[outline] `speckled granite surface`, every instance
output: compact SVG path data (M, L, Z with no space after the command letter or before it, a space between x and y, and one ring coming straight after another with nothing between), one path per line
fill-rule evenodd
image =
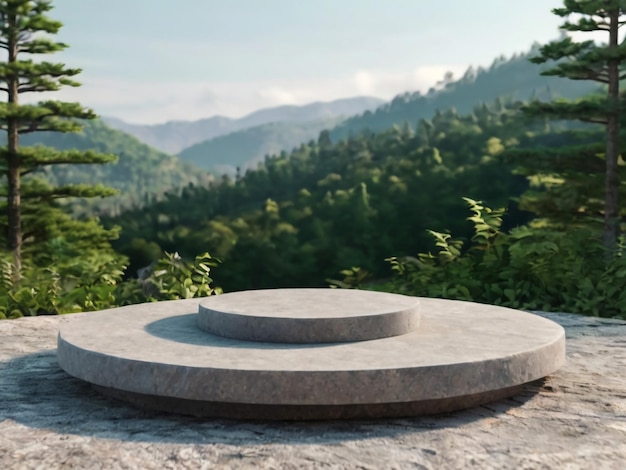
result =
M88 314L58 317L40 317L0 322L0 469L77 469L294 468L426 469L453 468L518 468L622 469L626 458L626 323L564 314L545 314L565 327L567 338L567 362L557 373L543 381L529 385L524 393L514 398L456 413L412 419L293 423L269 423L194 419L142 411L102 396L84 383L65 374L57 365L55 348L59 326Z
M409 333L420 326L420 299L396 294L348 289L318 289L271 289L244 291L209 297L201 300L197 319L199 328L215 335L249 341L263 341L281 343L309 343L363 341L394 336Z
M464 408L468 396L517 386L543 377L557 370L565 360L564 330L561 326L537 315L490 305L437 299L419 299L401 296L401 301L419 300L423 312L420 326L407 334L357 342L294 344L241 341L208 334L195 326L198 299L136 305L89 314L60 329L57 360L63 369L74 376L100 386L135 393L195 401L274 405L318 406L393 404L412 402L431 402L438 399L457 399L449 406L432 408L446 411ZM380 408L381 414L368 407L363 416L405 416L423 413ZM378 293L362 291L350 291L350 307L376 297ZM260 291L271 295L265 305L280 304L274 298L284 290ZM330 296L333 301L339 291L327 289L318 297ZM251 412L244 417L272 417L265 412L255 413ZM224 307L233 307L226 294L221 300ZM305 414L295 413L296 418L315 415L309 410ZM231 413L219 413L223 417L233 417ZM334 317L325 314L320 321ZM288 290L290 305L293 291ZM167 401L162 408L170 411Z

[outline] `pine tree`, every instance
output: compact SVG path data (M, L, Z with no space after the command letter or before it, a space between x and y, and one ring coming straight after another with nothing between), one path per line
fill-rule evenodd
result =
M591 40L576 42L564 33L559 39L539 48L539 55L531 58L531 62L538 64L555 61L555 67L541 73L543 75L563 77L575 80L592 80L606 86L606 92L576 101L568 101L559 100L548 103L535 102L524 109L528 114L549 116L559 119L575 119L585 122L602 124L606 128L604 151L605 166L604 175L604 243L609 255L614 252L619 234L619 187L620 183L618 163L619 153L619 126L620 108L624 106L620 101L619 82L626 77L626 42L619 43L618 35L620 27L626 23L626 0L563 0L564 7L553 9L552 13L567 20L560 27L565 32L608 32L608 43L599 44ZM580 149L579 156L591 148L588 146ZM569 21L573 15L577 21Z
M44 204L52 205L57 198L106 196L116 193L111 189L100 186L81 185L49 186L35 176L51 165L107 163L115 160L116 156L87 151L61 151L40 146L20 147L20 136L28 133L44 131L69 132L80 132L81 126L77 120L97 118L95 114L79 104L48 100L33 104L21 104L21 96L28 93L57 91L65 86L80 86L71 78L81 73L80 69L67 67L63 64L32 60L29 56L40 54L49 54L64 50L68 45L53 41L50 36L58 33L63 24L47 17L46 13L53 8L47 0L0 0L0 47L7 52L6 60L0 63L0 90L7 93L7 101L0 104L0 129L7 132L7 145L0 148L0 183L6 184L6 188L1 192L0 207L6 214L6 248L12 252L16 278L21 270L25 219L23 214L29 202L40 206Z

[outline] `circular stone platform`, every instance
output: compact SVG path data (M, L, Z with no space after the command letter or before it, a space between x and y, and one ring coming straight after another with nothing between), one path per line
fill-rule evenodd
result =
M342 289L289 289L236 292L207 298L199 303L198 328L218 336L250 341L285 343L314 343L362 341L406 334L418 328L420 320L418 298L386 293Z
M211 334L197 327L200 305L206 306L209 298L142 304L89 313L61 328L58 339L58 363L70 374L93 384L103 392L145 407L200 416L272 419L329 419L363 417L404 416L448 411L469 407L515 394L527 383L553 373L564 363L565 341L563 327L541 317L512 309L465 302L419 298L421 321L418 327L408 333L365 341L297 344L245 341ZM315 312L316 301L336 291L328 289L311 289L308 303ZM265 290L263 295L290 296L291 289ZM374 303L374 292L352 291L369 297L367 303Z

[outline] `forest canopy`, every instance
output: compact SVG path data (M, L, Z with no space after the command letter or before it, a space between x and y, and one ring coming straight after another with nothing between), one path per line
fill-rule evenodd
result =
M78 105L49 101L23 106L18 94L78 85L71 78L81 71L50 65L31 67L14 54L0 69L0 82L9 99L0 108L0 124L7 134L1 162L0 225L4 227L0 257L0 316L52 314L101 309L119 304L210 295L225 290L336 285L484 302L520 308L567 311L621 317L626 311L626 264L622 255L624 211L619 204L610 206L612 238L606 243L607 200L623 200L625 166L618 150L623 147L624 94L607 85L575 77L591 56L621 74L621 57L590 43L579 47L565 40L533 48L531 54L497 59L490 69L470 70L458 81L448 73L438 88L426 94L403 94L378 109L344 121L291 150L267 156L255 167L213 177L96 120L93 112ZM40 28L53 36L62 25L43 16L51 7L47 1L8 0L0 3L5 22L0 45L27 53L55 52L67 46L49 40L15 43L21 28ZM557 60L565 85L557 90L537 85L536 76L556 74L543 66L528 75L530 61ZM559 46L580 54L569 68L562 68ZM120 191L110 203L88 204L84 198L109 196ZM114 182L115 189L85 183L84 177L93 182ZM567 27L591 28L591 22ZM78 197L79 203L64 202L69 197ZM613 139L607 147L607 128ZM564 2L571 11L577 3Z

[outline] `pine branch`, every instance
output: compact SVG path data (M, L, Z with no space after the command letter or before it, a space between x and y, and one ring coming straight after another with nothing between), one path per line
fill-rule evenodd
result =
M113 188L107 187L101 184L97 185L79 184L72 184L55 187L47 186L48 185L32 185L32 187L25 186L22 193L22 198L29 200L52 201L50 200L61 199L72 197L90 198L97 197L107 197L119 194L119 191Z
M78 103L68 103L56 101L46 101L33 105L22 105L16 106L9 103L0 103L0 129L5 130L9 129L7 124L12 118L17 124L19 134L25 134L38 131L78 132L83 128L79 123L70 119L94 119L96 116L92 110L83 107Z
M570 64L564 63L555 68L541 72L541 75L546 76L556 76L568 78L574 80L591 80L606 84L609 84L608 72L605 70L597 70L577 64Z
M566 146L557 148L547 147L535 147L531 149L515 148L505 150L500 156L501 160L508 164L516 164L522 166L516 170L522 174L532 175L539 171L550 171L560 173L571 171L602 175L605 167L603 155L606 147L602 142L594 144ZM532 167L526 171L526 167Z
M590 32L599 31L608 32L610 27L609 23L603 20L596 22L594 20L587 18L581 18L577 23L573 23L567 22L560 26L561 29L573 32L579 31L582 32Z
M578 57L583 53L588 51L596 47L594 42L590 40L582 42L574 42L569 36L560 40L550 42L539 49L540 55L530 58L530 62L537 64L541 64L550 61L557 61L566 58L574 58Z
M0 63L0 80L6 81L11 78L17 78L22 81L21 85L41 84L45 82L56 83L59 87L64 85L77 84L66 77L74 76L80 74L82 70L77 68L66 68L64 64L58 64L47 62L42 62L36 63L31 60L21 60L9 63Z
M35 132L52 132L73 133L82 131L82 126L78 123L73 121L56 119L54 120L49 119L44 122L41 120L31 122L27 128L22 128L18 129L18 134L22 135ZM4 128L1 125L0 128Z
M536 101L522 107L522 111L526 114L532 116L549 116L562 119L568 119L579 120L583 122L602 124L606 124L606 117L609 106L607 99L603 97L591 97L584 100L575 101L561 100L554 102L546 103Z
M28 41L23 41L18 44L18 52L33 54L44 54L56 52L60 51L68 47L68 45L64 43L54 42L47 39L42 38L39 38Z
M118 157L112 154L106 154L90 150L85 151L77 150L57 150L53 148L38 145L30 147L21 147L18 152L22 164L25 169L31 169L58 164L99 164L112 163L117 161Z

